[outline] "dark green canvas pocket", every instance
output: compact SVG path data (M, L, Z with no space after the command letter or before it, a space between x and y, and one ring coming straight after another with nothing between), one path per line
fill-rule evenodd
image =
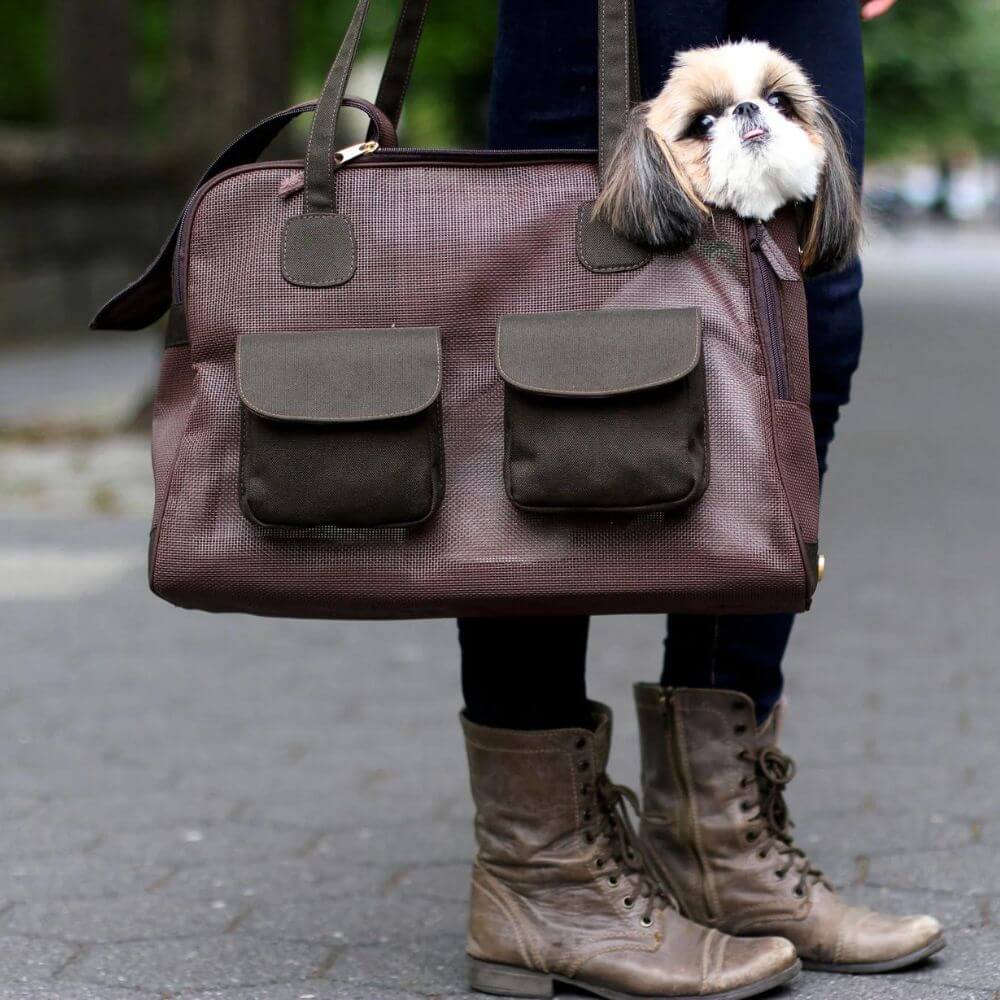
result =
M237 343L237 366L241 416L239 491L241 509L249 519L264 526L365 528L414 526L430 518L439 504L443 490L443 453L440 412L441 365L439 331L435 328L388 329L242 335Z
M531 512L637 512L675 510L695 501L706 489L708 474L704 367L698 309L585 311L503 317L498 329L497 364L506 386L504 476L509 497L516 507Z

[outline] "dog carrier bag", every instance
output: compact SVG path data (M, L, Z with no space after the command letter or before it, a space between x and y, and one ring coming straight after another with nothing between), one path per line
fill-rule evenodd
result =
M784 213L763 227L719 211L706 219L697 243L683 253L655 253L630 244L591 217L591 208L636 92L630 1L600 0L599 150L461 151L397 148L395 131L429 0L405 0L376 103L344 97L370 1L360 0L319 99L272 115L237 139L209 169L153 265L95 316L95 329L139 329L169 314L153 423L154 510L149 550L149 583L166 600L189 608L300 617L373 618L632 612L775 612L807 609L817 581L818 474L810 412L806 315L794 217ZM271 141L294 117L314 114L304 160L258 161ZM366 141L340 149L335 138L343 106L365 109L372 124Z

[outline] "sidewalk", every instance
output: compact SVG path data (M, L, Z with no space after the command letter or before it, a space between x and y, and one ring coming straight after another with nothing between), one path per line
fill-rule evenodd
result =
M12 453L31 463L41 453L21 442L0 447L0 628L5 640L0 665L0 852L0 1000L139 1000L177 996L205 1000L403 1000L464 997L463 939L472 822L458 724L458 678L452 622L338 623L282 621L181 612L148 596L144 576L146 459L141 441L92 443L90 479L36 474L44 515L9 487ZM929 239L921 250L878 244L869 262L866 360L834 451L823 520L828 576L787 657L790 716L785 744L800 766L789 797L801 843L854 900L898 910L934 912L948 925L950 944L939 958L912 972L872 979L809 974L780 996L798 1000L1000 1000L1000 673L997 669L1000 546L995 509L1000 487L996 287L976 253ZM615 781L637 782L637 751L630 682L656 677L662 624L657 618L608 618L594 622L591 692L616 710ZM82 506L95 480L133 483L111 508ZM71 470L75 445L49 444L59 454Z

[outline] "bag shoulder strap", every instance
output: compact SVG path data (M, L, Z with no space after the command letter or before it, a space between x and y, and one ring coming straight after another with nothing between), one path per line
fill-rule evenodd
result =
M136 330L144 328L159 320L170 308L172 296L171 272L174 253L190 199L181 215L153 261L140 277L108 301L91 321L90 328L96 330ZM195 193L206 183L226 170L256 161L286 126L300 115L316 110L317 101L301 103L263 119L241 135L224 150L204 173L195 188ZM347 96L343 105L364 111L371 119L380 143L388 148L397 144L395 127L389 118L367 101Z

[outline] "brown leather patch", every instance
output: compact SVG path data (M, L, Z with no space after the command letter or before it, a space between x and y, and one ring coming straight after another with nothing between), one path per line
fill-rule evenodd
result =
M289 218L285 225L282 247L282 274L291 284L303 287L327 288L343 285L353 278L356 268L356 246L352 223L346 216L338 213L311 213Z

